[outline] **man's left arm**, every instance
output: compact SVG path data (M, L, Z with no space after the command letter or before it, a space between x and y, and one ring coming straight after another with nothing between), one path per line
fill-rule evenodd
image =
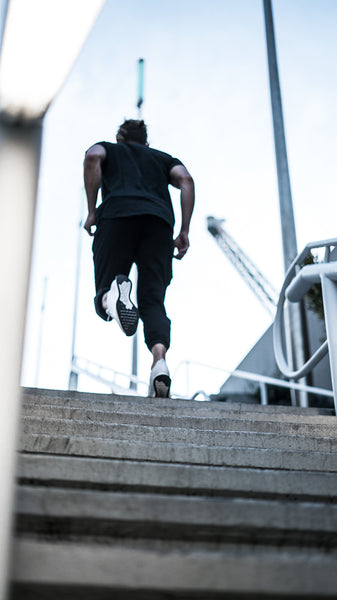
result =
M181 191L180 199L181 203L181 228L178 236L174 241L174 245L178 252L174 257L180 260L185 255L189 247L189 229L195 201L195 196L194 183L193 179L187 170L183 165L175 165L170 172L170 183Z

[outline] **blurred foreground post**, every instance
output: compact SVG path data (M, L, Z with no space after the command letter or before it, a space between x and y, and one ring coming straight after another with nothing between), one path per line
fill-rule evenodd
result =
M0 465L1 479L0 512L0 600L4 600L7 594L15 471L15 459L17 444L18 415L20 410L20 379L25 320L39 168L43 117L70 70L105 0L11 0L5 6L5 11L0 62L0 185L1 245L0 278L2 289L0 304L0 377L2 397L0 405Z
M0 300L0 376L2 396L0 406L0 457L1 479L0 510L1 526L0 531L1 541L0 548L1 582L1 600L4 596L9 544L11 528L11 515L14 481L16 438L19 408L19 388L30 264L38 174L42 128L40 122L28 126L15 126L0 122L0 166L1 220L2 225L1 244L0 278L2 289Z

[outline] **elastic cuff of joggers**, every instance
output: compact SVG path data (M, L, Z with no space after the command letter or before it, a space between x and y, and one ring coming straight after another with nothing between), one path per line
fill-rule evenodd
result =
M164 339L166 340L160 339L155 339L155 341L152 341L152 340L148 342L147 341L145 342L151 353L151 351L154 345L159 344L157 343L164 345L166 349L166 351L169 349L170 345L170 339Z
M110 316L108 316L105 310L102 305L102 298L105 293L109 291L109 290L108 286L107 288L101 289L98 291L96 296L94 299L95 308L96 312L102 319L106 321L110 321L112 320Z

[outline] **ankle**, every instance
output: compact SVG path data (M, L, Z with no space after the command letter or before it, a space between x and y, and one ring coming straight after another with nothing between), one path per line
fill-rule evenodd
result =
M166 360L165 359L166 355L166 348L163 344L159 343L153 346L151 350L153 357L153 361L152 365L152 369L158 361L162 359Z

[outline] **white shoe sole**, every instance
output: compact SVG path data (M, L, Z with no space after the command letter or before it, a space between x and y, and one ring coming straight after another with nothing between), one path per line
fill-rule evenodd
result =
M131 300L130 296L132 287L132 283L129 278L124 275L118 275L112 283L107 299L108 312L111 317L116 320L118 324L126 336L132 336L136 332L138 324L139 316L138 310Z
M154 397L166 398L170 397L170 390L171 380L168 368L165 359L160 359L155 365L152 370L150 375L149 396Z

